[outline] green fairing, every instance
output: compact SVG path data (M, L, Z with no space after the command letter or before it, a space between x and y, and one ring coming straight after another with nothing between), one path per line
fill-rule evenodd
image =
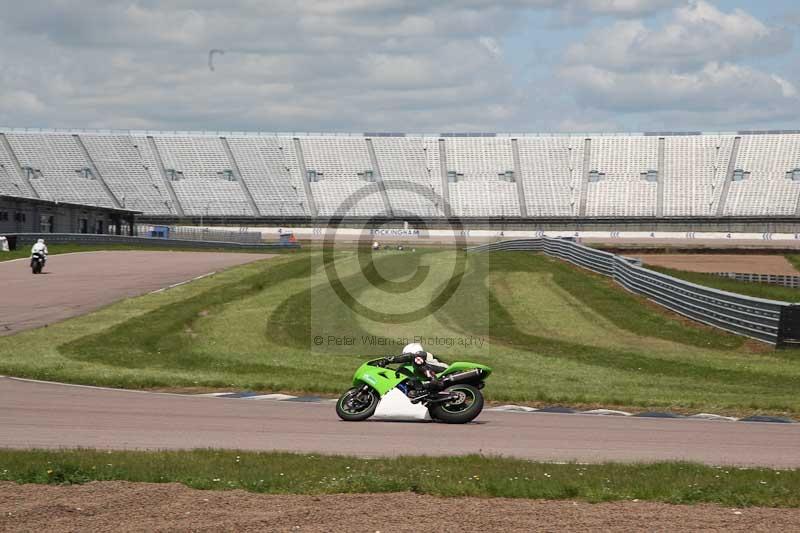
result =
M481 369L483 372L483 378L487 377L491 374L492 370L490 367L484 365L468 362L455 362L451 364L446 370L439 374L441 376L457 372L465 371L475 369Z
M394 388L400 383L408 377L400 374L389 368L384 368L370 365L379 360L373 360L362 364L356 371L353 380L353 386L368 385L374 389L382 396Z
M404 365L398 369L406 369L408 374L397 373L394 369L380 367L372 365L380 359L376 359L362 364L356 371L353 380L353 385L357 387L365 384L376 390L381 397L396 387L400 383L408 378L408 375L413 374L414 370L412 365ZM491 368L487 366L468 362L456 362L451 364L448 368L439 374L439 376L444 376L452 373L475 369L480 369L484 371L483 378L487 377L491 372Z

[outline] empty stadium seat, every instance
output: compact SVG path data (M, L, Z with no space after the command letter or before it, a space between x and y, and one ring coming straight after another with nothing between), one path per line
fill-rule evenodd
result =
M478 137L470 138L459 137L444 139L446 159L448 171L456 174L457 180L449 184L452 213L457 216L476 217L519 216L520 212L516 183L503 180L500 175L514 176L514 166L511 139L506 137Z
M13 129L0 131L0 194L113 207L114 203L152 215L176 215L182 206L185 215L252 216L252 200L261 216L312 216L314 204L320 216L340 215L366 217L388 215L428 217L444 216L449 198L449 213L466 217L520 217L520 186L528 217L576 217L584 204L587 217L651 217L659 213L659 198L663 199L662 214L667 217L746 216L792 216L800 206L800 181L791 178L800 167L800 134L788 132L755 132L736 134L520 135L446 135L248 134L30 131Z
M301 172L295 151L293 139L287 136L228 136L227 141L241 173L242 178L247 185L261 213L266 216L310 216L309 205L302 182Z
M584 137L554 136L528 137L521 136L517 140L522 178L528 215L543 217L568 217L577 215L581 180L583 176Z
M750 216L759 215L792 215L797 211L800 192L800 183L787 178L787 172L800 166L800 134L766 134L762 135L742 135L734 168L750 173L747 179L731 182L724 212L725 215Z
M398 213L405 213L421 217L441 216L443 211L442 187L438 143L436 138L410 137L374 137L371 142L380 165L381 176L386 185L387 194L393 210Z
M131 136L110 134L82 134L81 138L87 150L106 183L125 208L146 212L152 214L169 214L168 205L169 196L163 189L162 179L152 173L159 171L155 168L147 168Z
M81 203L106 207L114 207L113 202L94 176L83 172L89 165L74 136L70 134L18 133L6 133L6 137L23 171L28 173L32 185L41 198L53 201L73 203Z
M223 176L232 176L232 162L228 159L219 136L170 136L154 135L153 138L168 178L172 180L172 187L185 213L189 215L238 216L249 216L251 212L246 197L240 184Z
M734 135L703 135L701 136L670 136L665 138L664 179L664 216L713 216L716 212L726 177L734 140Z
M592 138L589 168L605 174L602 179L589 183L587 189L586 215L608 217L631 216L655 216L657 206L657 183L643 179L642 173L658 168L658 138L651 136L603 136Z

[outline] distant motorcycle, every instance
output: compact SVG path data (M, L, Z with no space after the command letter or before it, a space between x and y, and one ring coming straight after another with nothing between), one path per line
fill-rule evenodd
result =
M45 261L44 252L34 252L31 257L31 262L30 264L33 274L41 274Z

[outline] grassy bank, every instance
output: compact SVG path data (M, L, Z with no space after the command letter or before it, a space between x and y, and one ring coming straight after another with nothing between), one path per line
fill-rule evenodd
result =
M800 507L800 471L711 467L686 463L663 463L640 465L608 464L593 465L536 463L517 460L473 456L442 458L410 457L371 460L330 456L204 450L183 452L110 452L83 450L51 451L28 451L0 450L0 481L46 484L78 484L94 481L122 480L136 482L178 482L193 488L217 490L240 489L260 493L285 494L380 493L409 491L447 497L463 496L553 499L577 499L595 502L636 499L677 504L712 503L738 507L749 506Z
M470 255L456 290L443 306L436 306L437 296L451 280L453 251L423 251L415 253L379 253L369 280L363 276L355 252L336 254L338 282L358 302L347 305L332 288L318 252L303 252L235 268L168 291L121 302L93 314L10 337L0 337L0 373L52 380L134 388L187 388L298 392L337 395L347 388L355 368L368 357L397 353L408 340L421 335L428 349L445 361L467 360L489 364L495 370L486 387L487 399L503 402L615 407L631 410L659 409L683 412L713 412L732 415L769 414L796 416L800 413L800 360L792 355L681 319L622 289L608 279L545 256L527 253ZM417 307L423 311L411 321L395 320L390 314ZM359 306L380 310L381 317L359 312ZM418 287L415 272L425 268L428 274Z
M786 254L784 257L800 272L800 254Z

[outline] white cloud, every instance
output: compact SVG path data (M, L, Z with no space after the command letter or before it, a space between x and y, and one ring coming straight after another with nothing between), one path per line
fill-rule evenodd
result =
M650 28L640 20L618 22L609 27L592 32L584 42L572 45L567 51L566 60L572 64L589 64L615 70L638 69L654 65L682 69L699 67L710 61L724 61L788 51L791 47L791 38L781 29L768 26L739 8L726 14L705 1L700 0L676 9L671 20L664 27Z
M562 132L576 132L580 133L603 132L609 132L622 131L621 125L612 118L598 119L594 120L586 117L569 117L558 121L556 129Z
M88 0L78 3L55 0L44 3L0 0L0 124L26 126L193 129L458 131L592 129L624 125L627 114L649 109L691 114L703 108L702 87L764 106L763 117L798 97L792 76L739 65L741 57L757 57L785 48L785 35L738 9L724 13L707 3L684 0L438 0L275 0L260 2L253 0L142 0L136 1ZM557 61L527 58L517 36L528 31L523 25L534 16L579 21L568 36L601 23L608 27L571 48L560 71ZM562 56L565 45L557 40L540 45L549 58ZM676 8L666 22L656 27L639 19L661 12L656 22L671 8ZM214 72L208 70L208 50L225 49L225 55L214 56ZM662 91L666 79L672 87Z
M21 90L12 90L8 91L0 92L0 110L4 113L8 113L20 111L25 113L37 115L43 113L46 109L44 104L37 95L29 91Z
M481 45L493 56L497 58L501 58L503 54L502 48L499 44L494 38L486 36L481 36L478 40Z
M572 19L584 19L592 15L606 15L627 18L647 16L667 8L684 3L687 0L563 0L559 5L564 11L565 16Z
M421 4L418 10L408 2L306 1L296 4L288 0L266 3L243 1L229 3L185 2L118 4L97 2L70 6L58 2L43 16L41 7L21 5L0 21L0 84L6 94L21 95L28 90L27 100L0 108L0 123L14 125L128 127L183 129L338 130L380 129L435 130L462 125L486 126L487 121L496 126L514 114L514 88L495 31L513 26L514 12L487 2L471 4ZM209 49L222 48L226 53L215 57L213 73L207 66Z
M582 42L570 46L565 53L563 66L559 72L561 79L573 86L578 103L585 108L615 113L660 115L659 120L668 120L666 113L675 113L675 123L690 113L695 121L702 112L709 116L707 127L712 127L715 120L730 120L730 111L736 109L743 120L774 120L778 115L788 120L800 118L798 93L794 84L784 76L745 63L749 59L782 54L791 48L791 41L783 30L766 24L740 9L724 12L704 0L694 0L688 4L677 8L662 25L649 25L640 20L617 21L608 27L594 31Z
M626 111L674 109L678 110L723 109L749 103L756 103L765 107L780 104L786 100L797 96L797 91L791 83L775 75L768 74L749 67L732 64L707 63L701 70L689 72L650 69L637 72L614 72L590 66L569 67L562 73L578 85L578 97L582 104L620 111Z
M773 73L772 79L780 86L783 96L787 98L794 98L798 96L798 92L796 88L793 84L781 77Z

